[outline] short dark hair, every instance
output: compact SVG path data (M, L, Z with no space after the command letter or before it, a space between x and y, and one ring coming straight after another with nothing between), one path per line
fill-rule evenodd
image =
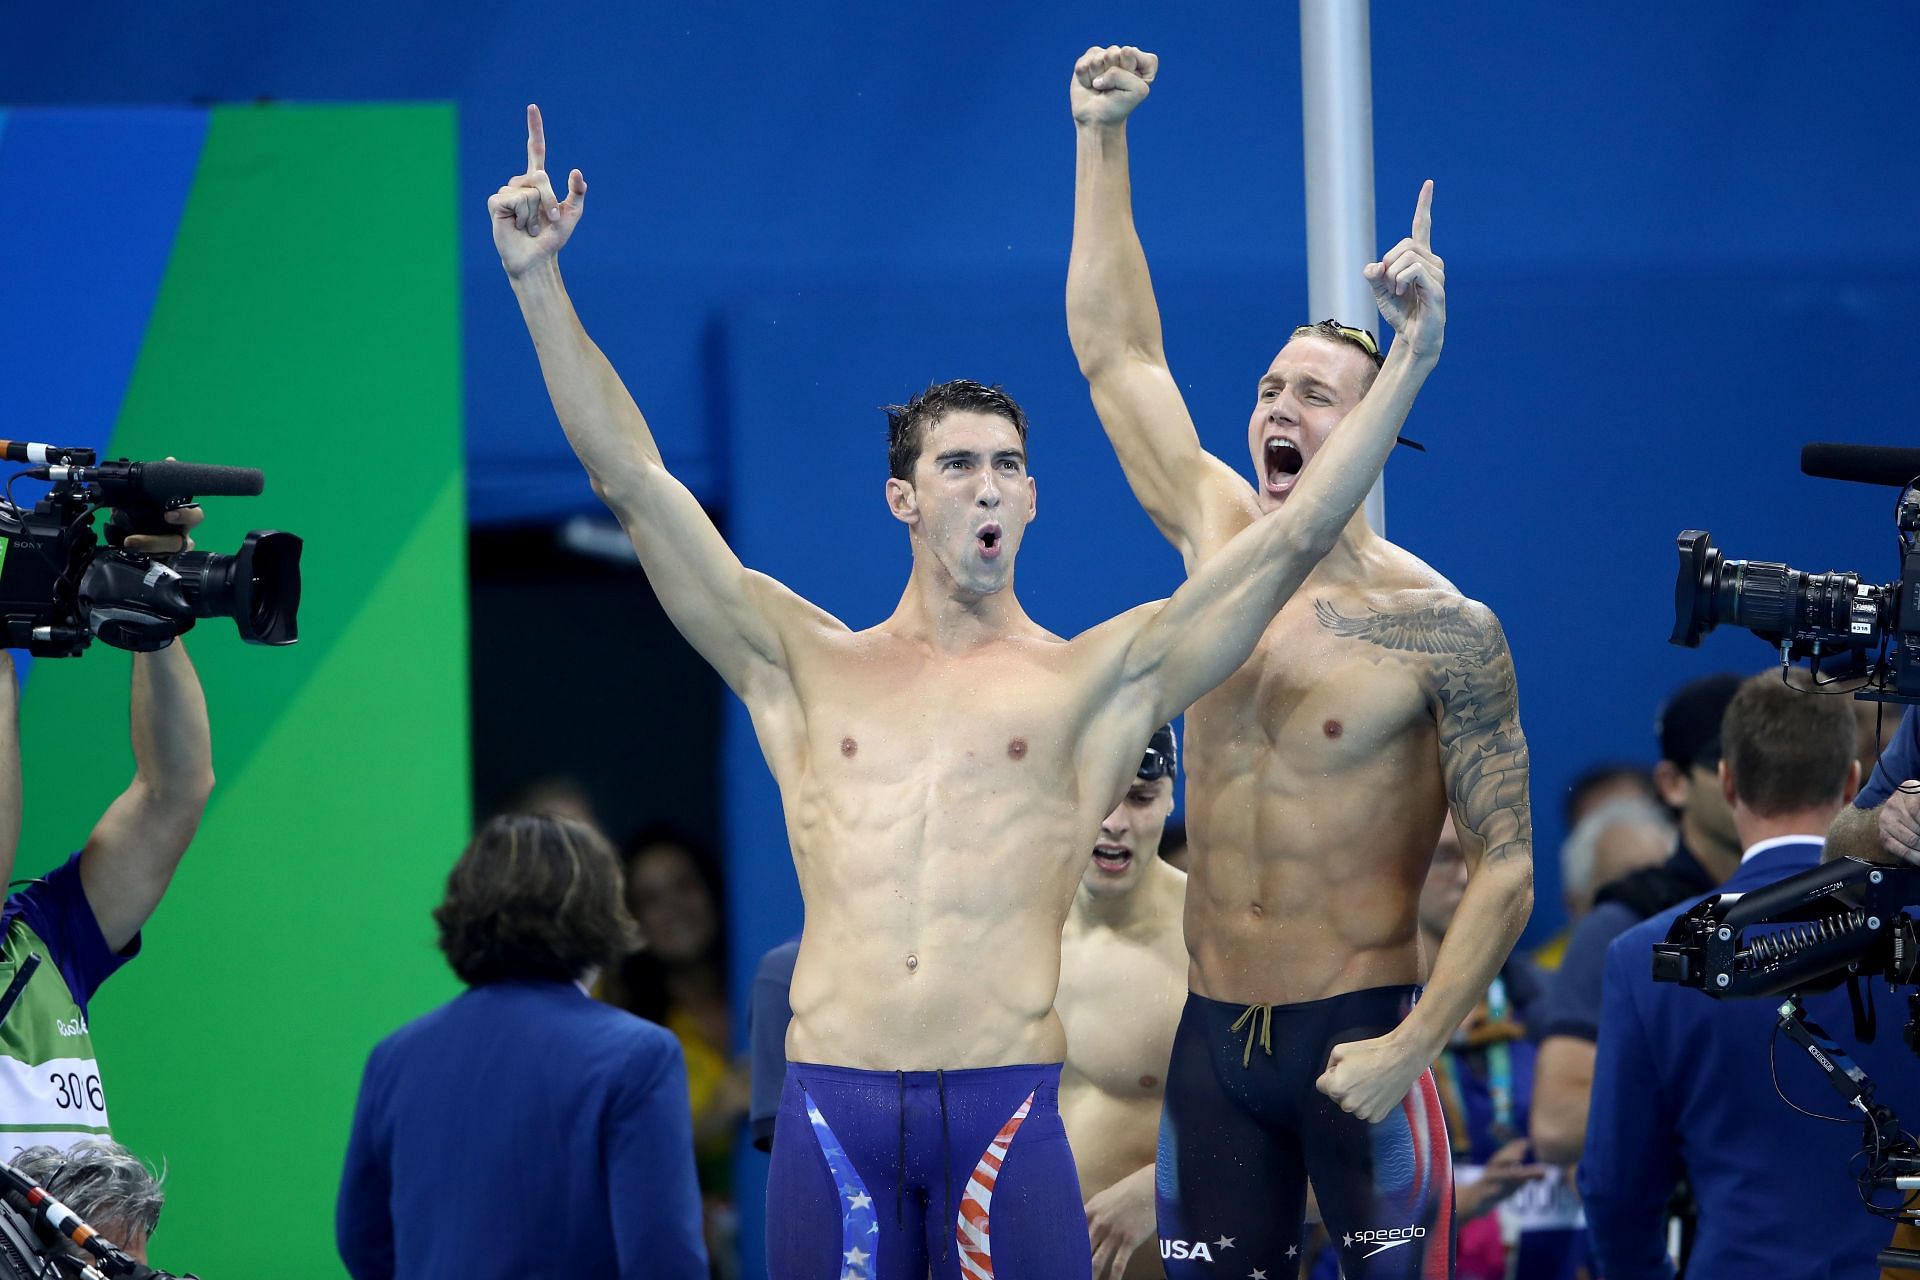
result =
M888 468L891 478L910 481L928 429L952 411L973 411L1003 416L1013 425L1024 449L1027 437L1027 419L1023 410L1000 385L989 386L971 380L959 379L932 385L902 404L884 406L889 428Z
M456 974L470 986L511 979L575 980L589 970L614 963L640 946L640 932L625 903L619 864L605 838L591 826L573 819L535 814L503 814L485 823L449 874L445 898L433 914L440 933L439 944Z
M1748 808L1761 817L1783 816L1837 803L1843 795L1850 767L1856 759L1856 728L1850 699L1813 694L1787 686L1775 671L1744 679L1728 705L1721 726L1722 757L1731 775L1736 796Z

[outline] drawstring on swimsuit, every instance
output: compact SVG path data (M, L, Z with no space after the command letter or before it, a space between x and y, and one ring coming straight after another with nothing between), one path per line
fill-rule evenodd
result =
M1231 1032L1239 1032L1244 1025L1247 1029L1247 1037L1243 1053L1243 1068L1250 1067L1250 1058L1256 1032L1255 1025L1257 1021L1259 1039L1264 1052L1271 1058L1271 1026L1272 1004L1253 1004L1248 1006L1230 1028Z
M902 1201L906 1176L906 1096L904 1071L896 1071L898 1091L899 1139L896 1176L896 1226L904 1228Z
M952 1205L952 1181L953 1173L946 1096L944 1086L944 1071L937 1069L935 1074L940 1106L942 1134L942 1160L945 1172L945 1190L943 1203L944 1227L942 1231L942 1262L946 1260L953 1233L957 1228Z

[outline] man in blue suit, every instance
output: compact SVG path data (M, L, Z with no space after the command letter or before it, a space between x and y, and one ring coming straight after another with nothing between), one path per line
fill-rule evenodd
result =
M1777 1001L1762 999L1715 1000L1695 990L1652 982L1651 951L1693 899L1629 929L1611 944L1605 966L1592 1105L1579 1179L1602 1273L1610 1280L1668 1279L1676 1273L1665 1248L1665 1210L1673 1187L1684 1172L1699 1203L1699 1227L1687 1280L1766 1276L1771 1280L1878 1277L1877 1252L1891 1240L1892 1225L1863 1208L1848 1166L1862 1139L1859 1122L1827 1123L1794 1112L1776 1091L1770 1060ZM1858 788L1854 724L1849 701L1795 691L1770 672L1745 681L1724 713L1720 777L1744 851L1743 862L1721 892L1749 891L1818 865L1827 827ZM1878 1097L1911 1123L1920 1116L1920 1061L1885 1028L1874 1044L1860 1045L1844 990L1806 998L1806 1013L1836 1038L1878 1084ZM1833 1117L1844 1109L1805 1054L1782 1037L1777 1045L1778 1088L1801 1107Z

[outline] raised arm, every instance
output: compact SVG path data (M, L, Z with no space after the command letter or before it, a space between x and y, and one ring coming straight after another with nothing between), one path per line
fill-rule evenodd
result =
M1365 271L1382 313L1400 334L1371 388L1302 473L1299 484L1282 507L1255 520L1202 562L1136 637L1128 655L1127 677L1148 684L1156 725L1178 714L1247 660L1270 620L1337 540L1377 479L1417 394L1437 360L1443 341L1446 305L1443 270L1430 245L1432 183L1422 186L1411 235Z
M18 681L10 650L0 650L0 887L10 882L17 852L23 813L21 772L19 746Z
M545 170L545 137L538 107L528 107L528 168L489 199L494 239L536 349L545 382L563 430L600 496L625 527L659 599L678 629L741 697L756 706L772 691L788 687L786 642L793 626L838 625L770 579L744 568L690 492L667 471L644 417L609 362L585 332L562 283L556 257L581 219L587 186L578 168L570 172L567 200L557 201Z
M1246 480L1204 450L1165 357L1159 315L1145 256L1132 217L1126 117L1147 95L1158 68L1157 56L1131 47L1091 48L1075 65L1070 91L1076 134L1075 217L1067 290L1068 333L1097 411L1135 495L1165 536L1180 550L1190 572L1200 555L1230 538L1254 514L1253 497Z
M214 784L209 719L202 687L181 639L162 650L134 654L131 702L131 736L136 769L132 782L98 820L84 847L79 868L83 889L108 946L116 952L127 946L157 907L198 827Z

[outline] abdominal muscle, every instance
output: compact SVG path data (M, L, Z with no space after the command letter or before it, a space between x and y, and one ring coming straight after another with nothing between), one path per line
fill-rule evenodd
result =
M797 807L802 819L789 823L807 912L790 995L793 1014L786 1042L789 1060L876 1070L954 1069L1062 1061L1065 1036L1053 1006L1059 978L1060 936L1084 853L1073 808L1056 792L1050 797L991 794L962 798L925 794L909 809L865 804L857 816L844 795ZM897 809L897 822L856 821L883 809Z
M1417 900L1446 809L1431 720L1413 719L1385 733L1364 753L1322 751L1312 739L1270 734L1253 720L1251 705L1219 707L1224 688L1190 714L1189 826L1191 857L1185 914L1192 990L1205 997L1235 1003L1298 1003L1374 987L1411 984L1419 980Z

